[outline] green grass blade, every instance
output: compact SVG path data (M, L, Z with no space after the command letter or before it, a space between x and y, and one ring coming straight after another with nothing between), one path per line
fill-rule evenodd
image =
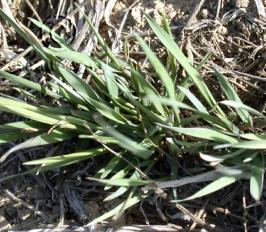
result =
M98 97L91 87L83 80L71 71L61 65L58 65L57 67L59 72L63 77L78 94L84 98L84 99L89 98L96 100L98 100Z
M33 106L23 102L10 99L6 98L0 97L0 110L22 116L29 119L46 124L51 125L62 128L74 129L79 131L81 128L79 127L84 127L84 123L85 125L86 121L74 117L62 115L58 114L58 111L56 110L40 107ZM80 130L83 131L87 131L85 130Z
M77 76L72 72L61 66L58 67L58 68L60 72L69 84L77 91L80 96L90 104L98 111L106 117L118 123L123 124L131 124L128 120L119 113L107 105L98 101L98 97L93 90L89 87L87 83L86 83Z
M228 125L221 119L219 117L213 116L208 113L207 114L200 111L182 102L175 100L173 100L169 99L169 98L156 96L152 94L148 94L148 98L154 101L160 102L160 103L168 106L177 107L181 109L184 109L189 110L195 113L196 114L192 116L191 119L187 118L181 120L181 125L185 125L193 121L198 119L202 119L209 123L211 126L215 126L220 129L228 128L227 127Z
M148 58L149 60L156 72L159 76L170 98L170 99L175 100L176 98L176 91L175 87L174 82L163 65L158 58L153 52L146 44L142 38L136 34L135 35L135 36L137 40L142 48L142 49ZM180 112L178 108L175 108L174 113L175 113L178 124L180 123L180 118L179 114Z
M16 22L14 18L11 18L7 15L5 13L1 8L0 11L0 16L10 24L20 36L32 46L44 59L49 60L49 59L43 50L43 47L41 43L35 35L29 29L25 27L22 23Z
M174 57L171 53L172 52L167 51L168 56L167 59L167 71L168 69L170 74L171 73L174 77L174 78L176 84L177 74L176 76L178 66ZM171 31L170 24L169 20L168 20L166 15L162 12L161 14L162 22L162 26L165 31L172 37L172 33Z
M266 116L265 116L260 112L242 103L236 101L228 100L223 100L225 101L221 101L220 103L227 106L232 107L236 109L242 109L247 111L252 114L263 118L266 119Z
M264 179L265 168L264 165L264 159L263 155L258 155L253 161L251 165L253 166L253 172L250 178L250 192L253 198L257 201L259 201L261 197L263 189Z
M31 132L43 130L47 129L47 126L45 124L41 124L33 121L20 121L18 122L9 123L1 125L0 126L0 131L6 130L7 131L26 131Z
M58 115L52 115L54 114L49 115L46 111L43 111L39 110L39 112L35 112L32 110L20 108L18 108L15 106L6 106L8 105L1 106L0 104L0 110L18 115L22 116L29 119L43 123L51 125L56 125L61 128L65 128L79 130L79 128L75 125L71 123L67 123L66 121L62 120L59 119Z
M28 165L39 165L41 166L32 169L24 174L34 173L39 173L49 171L54 169L63 167L77 163L92 157L96 157L98 156L106 153L106 150L102 148L97 148L93 149L81 152L64 155L56 156L51 157L32 161L30 161L23 164Z
M114 192L104 199L103 201L110 201L115 199L121 196L128 191L128 188L126 187L121 187L119 188Z
M49 74L48 74L55 82L56 83L49 82L49 86L50 85L54 88L52 89L57 89L57 90L63 98L67 101L72 104L78 104L83 105L86 103L85 101L72 87L65 83L61 80L53 75Z
M244 155L242 154L245 153L246 150L244 149L238 149L234 152L233 152L222 154L216 155L212 155L201 153L200 152L200 157L204 160L208 162L218 162L220 163L227 159L230 159L240 155Z
M197 137L197 138L209 140L219 142L234 144L239 142L239 140L232 135L232 136L227 135L217 131L217 130L205 128L183 128L168 126L160 124L157 124L163 128L168 129L172 131L187 135L188 136Z
M9 73L4 71L1 71L0 69L0 76L10 81L18 84L24 87L32 89L42 93L50 96L54 98L60 98L61 96L50 90L46 87L42 86L39 84L26 79Z
M67 154L67 155L54 156L46 158L30 161L24 163L24 165L40 165L44 166L52 164L59 162L63 162L71 160L73 160L81 158L88 158L92 157L106 153L106 150L103 148L96 148L85 151L76 153Z
M41 22L38 21L32 18L28 18L31 22L41 29L42 31L47 33L48 34L52 35L53 39L62 47L67 47L68 45L66 41L65 42L64 38L60 37L55 31L51 29L47 26Z
M133 68L131 68L131 77L134 84L139 97L141 97L143 101L147 94L152 94L156 96L160 94L157 91L150 82L145 79L142 74ZM167 110L163 108L161 104L160 103L156 101L152 101L152 99L151 98L151 102L159 113L163 116L166 116L167 114Z
M231 145L231 147L236 148L249 149L254 150L252 149L257 150L265 150L266 148L266 139L261 139L263 140L253 141L248 141L236 143Z
M212 56L212 52L208 52L202 59L199 64L196 68L196 70L200 70L207 62L211 57Z
M49 47L51 48L45 48L44 50L46 53L56 57L60 57L65 59L70 60L77 63L78 64L82 64L90 68L98 68L98 66L96 62L88 55L84 53L73 51L65 47L61 48L55 48Z
M35 136L41 133L41 132L36 131L34 132L28 133L30 132L22 132L24 131L14 132L16 131L11 132L1 133L1 130L0 132L0 144L3 144L11 141L15 141L19 139L26 138L30 136Z
M120 178L121 179L114 178L116 179L102 179L90 177L87 177L87 179L95 181L101 183L105 185L114 186L133 187L147 185L149 183L148 181L132 179Z
M175 99L176 93L176 92L173 80L172 80L167 71L158 58L146 44L142 38L136 34L135 36L141 47L151 63L153 67L158 74L164 85L171 99Z
M209 114L207 110L199 100L195 96L188 88L185 88L180 86L178 87L180 91L184 94L199 111L206 114Z
M116 138L119 142L119 146L129 151L139 157L143 159L148 159L154 152L153 150L149 150L148 147L150 146L146 146L146 147L142 144L135 141L116 130L112 127L106 124L103 120L97 119L96 120L106 131L108 133L112 136Z
M243 104L242 102L233 88L230 84L228 80L217 70L215 68L215 72L221 87L223 91L229 100L230 100ZM236 111L241 119L244 123L248 123L251 125L252 125L252 121L250 116L247 110L239 108L236 108Z
M172 36L172 34L169 22L166 15L164 14L166 13L161 12L162 24L164 30L171 36Z
M90 18L86 15L80 7L80 6L76 4L76 6L80 11L80 13L84 16L86 21L89 25L95 35L96 36L99 43L104 50L107 55L109 56L112 61L117 67L118 69L122 70L122 67L119 61L113 53L99 33L97 29L95 28L91 22Z
M129 170L129 165L128 165L124 166L125 167L119 169L119 171L114 172L114 175L109 179L110 181L118 179L122 179L128 174ZM106 191L112 188L113 185L105 185L104 190ZM100 179L104 179L102 178L97 178ZM93 177L96 178L98 177Z
M146 197L144 197L140 195L136 195L126 200L113 209L99 217L90 222L88 225L95 225L97 223L102 222L109 218L122 213L123 212L127 209L136 204L145 198Z
M103 167L103 168L99 170L95 176L96 178L100 178L102 179L107 177L110 173L114 171L116 167L120 164L121 160L119 157L115 156Z
M111 97L116 98L117 98L119 94L118 87L114 74L111 68L107 65L103 63L101 63L101 65L105 75L106 84L108 89L108 91Z
M146 107L143 105L138 101L134 99L131 95L127 95L127 97L129 101L130 102L141 112L151 121L156 122L161 122L161 124L164 120L165 122L165 117L163 117L153 112L147 107Z
M231 176L225 176L218 179L207 185L207 186L200 190L198 192L187 198L182 200L177 201L180 202L191 200L205 196L215 192L221 189L222 189L227 186L232 184L238 180L237 177Z
M240 137L247 140L266 140L266 134L258 134L248 133L246 134L240 134Z
M107 118L116 122L120 124L126 125L125 124L133 126L135 126L121 114L114 110L110 107L104 104L97 101L90 100L90 102L95 108L98 111Z
M185 70L191 78L199 90L202 95L212 108L217 106L217 104L215 100L207 86L204 82L204 81L201 77L196 69L192 67L187 58L179 47L174 41L168 33L166 32L155 22L147 15L146 16L147 20L150 26L154 32L163 44L172 54Z
M104 201L110 201L121 196L122 195L128 190L128 186L124 187L124 186L121 187L116 190L116 191L111 194L106 198L105 197ZM137 171L135 171L131 176L129 179L132 180L137 180L139 179L139 175ZM140 185L138 186L141 186L141 182L139 182ZM136 184L135 182L132 183Z
M174 108L177 107L181 109L187 109L185 110L195 111L193 112L197 111L196 109L190 106L185 103L165 97L161 97L157 95L149 94L147 94L147 98L153 101L156 101L166 105L171 106Z
M19 144L13 147L1 156L0 161L0 163L4 162L6 159L10 154L22 149L51 144L67 140L75 136L75 134L66 132L65 131L53 130L50 134L47 133L37 136Z
M0 144L6 143L10 141L14 141L19 139L28 137L29 136L35 136L41 133L42 133L43 130L47 129L47 127L43 125L39 125L41 124L39 123L28 121L20 121L22 122L7 123L9 124L0 125Z

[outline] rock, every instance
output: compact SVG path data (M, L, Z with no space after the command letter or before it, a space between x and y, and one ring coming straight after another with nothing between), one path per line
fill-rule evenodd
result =
M235 4L237 8L247 8L249 4L249 0L235 0Z
M1 208L0 210L0 231L6 231L10 229L11 228L11 224L8 222L4 216L4 212Z

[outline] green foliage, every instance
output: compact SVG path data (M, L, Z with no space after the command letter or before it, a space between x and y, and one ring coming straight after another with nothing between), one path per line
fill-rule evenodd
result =
M95 34L102 49L105 54L104 58L93 57L71 50L62 39L54 35L62 48L45 48L23 27L0 10L0 15L9 22L22 37L33 46L36 52L50 65L51 73L51 79L45 86L0 70L0 77L6 79L15 84L23 91L31 90L37 100L38 104L33 104L14 99L10 97L0 97L0 110L6 112L18 115L25 119L19 122L5 124L0 126L0 144L27 137L28 139L14 147L1 157L0 162L4 162L9 155L20 149L45 145L66 141L71 143L71 139L86 140L88 145L97 140L97 147L92 147L66 155L56 156L30 161L24 164L36 166L31 170L25 173L43 172L73 164L94 157L109 153L109 162L97 172L95 176L88 178L106 185L115 191L105 200L110 200L128 193L128 198L118 206L111 211L94 221L100 221L119 213L148 196L152 191L145 195L135 191L138 186L149 185L150 181L138 170L148 170L154 167L161 155L170 163L173 174L163 178L170 180L178 175L178 170L171 162L171 158L181 157L185 152L200 155L202 162L218 163L217 170L223 175L193 195L184 200L190 200L210 194L231 184L240 179L250 179L250 191L255 200L259 200L262 190L264 171L264 160L263 156L266 149L266 134L258 131L246 135L240 128L241 123L246 123L252 127L254 119L259 119L266 123L266 117L260 112L242 103L234 89L223 75L216 70L216 77L226 100L218 102L196 68L191 65L172 37L166 19L163 20L164 30L147 15L148 23L167 51L170 66L165 65L148 46L140 36L136 35L136 39L146 55L163 88L151 82L140 68L120 60L113 54L87 17L85 17ZM83 65L91 76L91 82L88 83L64 65L64 58ZM187 74L187 80L177 82L180 78L176 78L176 63L181 65ZM49 28L39 22L32 20L36 25L49 32ZM232 111L237 116L233 123L229 120ZM210 171L206 167L195 167L204 172ZM50 101L41 101L45 96ZM164 149L160 146L164 142ZM204 60L201 66L208 61ZM104 74L99 76L98 71Z

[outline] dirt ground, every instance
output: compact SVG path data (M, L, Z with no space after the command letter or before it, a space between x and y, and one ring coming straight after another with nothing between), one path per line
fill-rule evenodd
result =
M160 12L164 12L171 21L171 27L174 37L193 64L197 65L208 52L212 52L212 60L202 71L209 85L213 85L213 75L212 64L227 76L245 103L253 105L262 112L266 110L266 25L265 8L258 8L258 1L266 6L266 1L241 0L211 0L207 1L193 0L142 0L138 1L130 0L104 1L94 0L92 5L97 6L94 10L94 15L98 20L98 25L101 33L110 44L114 51L120 55L123 37L119 36L115 28L121 31L123 36L130 36L133 31L137 31L147 40L152 41L152 47L160 54L159 43L153 36L145 21L145 13L151 15L159 24L161 20ZM83 173L79 170L97 170L97 164L95 160L89 160L83 163L64 170L62 176L62 170L36 175L19 176L6 182L0 183L0 231L12 230L17 231L26 231L39 228L58 228L49 231L91 231L82 226L113 207L117 202L102 203L107 194L88 181L81 181ZM261 227L261 232L266 230L265 195L260 202L254 202L249 196L247 183L243 181L210 196L202 199L184 204L198 219L216 227L216 231L258 231ZM118 221L102 226L106 228L114 228L132 225L146 225L147 220L141 212L144 208L146 217L151 225L165 225L151 231L185 231L181 228L189 228L186 231L201 231L191 219L174 208L159 202L159 206L149 199L140 206L134 206ZM13 30L2 23L0 30L0 68L20 75L26 67L33 67L38 61L31 52L12 64L8 65L14 56L27 49L28 45L21 41L15 34ZM27 17L39 17L44 20L56 16L59 1L51 1L52 8L47 8L49 1L31 1L32 5L36 10L37 14L32 11L30 5L25 1L14 0L10 6L13 15L34 31L41 38L39 33L29 21ZM48 152L53 155L62 147L58 145L35 150L31 149L18 152L4 163L0 163L0 178L19 173L26 169L21 163L38 153L39 157ZM14 117L0 112L0 123L18 120ZM15 144L0 145L1 155ZM66 6L60 15L70 13L74 8ZM193 192L195 188L180 188L181 193ZM132 40L131 53L140 53ZM5 82L0 85L0 92L5 95ZM81 43L77 50L86 49L86 44ZM159 208L166 217L166 221L161 217ZM137 231L135 227L126 231ZM140 56L140 63L146 59ZM33 68L32 77L36 78ZM67 5L73 1L65 1ZM140 230L145 232L145 227ZM98 231L108 231L102 229ZM84 1L75 1L81 3Z

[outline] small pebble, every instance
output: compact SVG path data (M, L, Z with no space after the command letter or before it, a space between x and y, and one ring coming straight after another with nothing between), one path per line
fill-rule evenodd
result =
M227 35L228 33L228 29L224 26L220 26L218 30L218 33L221 35Z
M202 8L200 15L203 19L207 19L208 18L208 14L209 14L207 9L205 7L203 10Z

